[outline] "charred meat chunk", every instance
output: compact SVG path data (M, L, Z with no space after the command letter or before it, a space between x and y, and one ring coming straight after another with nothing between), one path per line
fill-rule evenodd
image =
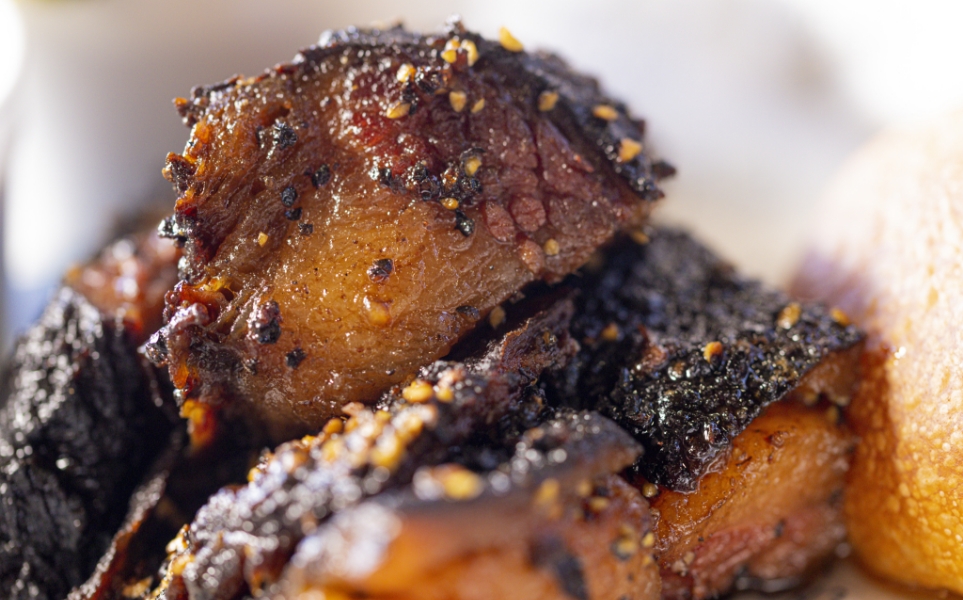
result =
M3 598L64 598L69 590L89 576L123 520L129 497L167 440L175 419L152 367L137 354L136 346L144 341L144 330L160 321L160 300L153 288L171 285L177 251L163 252L155 243L170 247L169 242L141 237L128 238L109 247L93 264L75 271L67 278L69 283L55 294L37 323L18 341L3 377L0 408L0 593Z
M614 474L634 461L640 448L613 422L591 413L573 413L551 419L537 427L432 464L422 464L404 481L371 473L363 480L345 479L332 455L350 444L349 433L286 443L255 472L247 489L222 491L200 512L193 525L174 541L164 581L156 593L169 600L232 599L253 595L293 599L308 593L376 598L466 598L510 598L583 599L609 597L655 600L660 589L647 504L638 491ZM478 468L480 456L496 449L506 453L493 469ZM372 419L357 426L370 429Z
M805 376L827 360L831 367L825 375L812 379L808 394L815 400L822 395L842 404L848 401L856 381L862 336L841 314L818 305L797 303L784 294L738 276L732 267L682 232L653 229L646 244L626 240L606 253L603 266L571 280L571 285L581 290L571 335L583 346L576 360L553 380L555 401L577 407L589 404L627 429L645 447L644 459L634 467L646 480L677 491L692 491L713 462L731 448L732 441L770 404L780 400L803 383Z
M632 461L639 447L613 423L597 415L576 413L552 420L523 434L509 459L490 471L476 472L454 462L418 469L410 486L384 493L338 514L299 544L282 577L279 597L292 598L309 591L371 598L558 599L623 598L637 600L659 599L659 576L653 560L653 543L648 508L640 493L614 474Z
M199 89L177 106L193 131L183 155L169 155L166 173L179 192L174 216L162 228L185 246L184 278L167 300L169 323L152 342L154 360L167 365L184 398L215 406L239 406L254 413L278 442L316 429L351 401L374 402L386 389L411 377L420 366L443 356L497 306L533 280L558 281L584 263L593 251L620 230L640 226L660 192L655 182L672 170L642 151L643 125L628 115L624 105L603 95L595 81L573 72L557 57L516 51L484 39L454 22L444 34L423 36L400 29L331 32L293 61L261 75Z
M448 463L461 465L465 494L472 495L479 480L474 471L489 471L510 459L523 432L544 420L547 410L535 380L547 369L561 367L577 349L567 335L572 306L565 298L510 327L513 315L506 322L507 332L461 361L440 361L422 369L411 383L386 395L375 408L349 404L350 419L333 418L318 435L284 445L252 475L252 483L242 489L226 489L213 497L174 546L177 550L168 562L162 587L168 599L231 598L266 589L281 581L284 567L302 539L323 525L332 516L377 494L411 484L420 470ZM626 439L625 456L635 457L634 443Z

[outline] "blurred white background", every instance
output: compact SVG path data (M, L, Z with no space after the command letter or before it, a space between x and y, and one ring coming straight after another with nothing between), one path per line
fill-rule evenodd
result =
M6 141L10 149L0 167L4 203L3 242L7 332L20 330L33 318L68 264L86 258L108 238L118 219L153 201L169 206L174 196L160 174L166 152L181 150L188 134L175 114L170 99L188 94L193 85L218 81L237 73L254 74L314 42L323 29L402 18L412 28L436 30L451 13L461 13L470 27L490 36L505 24L528 46L558 50L579 68L598 75L606 87L649 121L649 142L680 170L658 215L664 221L685 224L750 273L778 283L794 262L809 227L809 206L843 158L871 134L888 123L921 118L963 103L962 3L950 1L717 0L473 1L340 2L317 0L29 0L0 0L0 162ZM21 56L17 24L12 8L20 12L26 33L26 52ZM4 97L22 59L23 67L12 100ZM3 123L16 124L7 141Z

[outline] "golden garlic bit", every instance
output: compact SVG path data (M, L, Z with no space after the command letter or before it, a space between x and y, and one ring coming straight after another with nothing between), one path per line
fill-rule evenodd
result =
M499 29L499 41L503 48L511 52L522 52L524 48L523 44L504 26Z

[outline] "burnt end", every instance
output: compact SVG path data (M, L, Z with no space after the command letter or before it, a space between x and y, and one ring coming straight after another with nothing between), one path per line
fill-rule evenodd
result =
M315 188L323 187L325 185L331 180L331 169L329 165L325 164L310 174L311 182Z
M471 468L492 468L522 453L510 466L518 470L516 482L544 464L557 467L544 457L559 444L570 448L571 464L582 465L592 455L614 472L633 461L639 449L614 424L597 416L572 415L544 426L544 432L525 438L522 433L554 416L542 408L534 381L548 368L560 368L577 350L566 332L572 315L572 301L563 299L545 308L516 306L509 320L513 326L496 339L477 340L476 348L460 361L438 361L418 372L418 380L427 389L447 390L431 397L413 396L414 392L395 389L381 398L380 409L359 409L346 424L334 418L335 427L309 439L284 444L262 466L246 488L221 490L199 511L187 537L193 555L177 581L162 584L190 591L191 597L240 598L255 580L265 584L276 580L301 539L334 514L375 495L407 486L419 468L453 461ZM405 432L414 422L418 432L408 439ZM225 537L225 532L245 532L244 536Z
M171 416L161 409L153 376L137 353L130 335L112 319L107 319L82 296L68 288L62 288L48 305L38 323L17 343L10 365L4 375L0 421L0 506L0 587L9 598L64 598L69 590L90 575L124 517L129 496L164 443L172 426Z
M786 396L812 368L834 353L854 347L863 339L858 329L838 323L824 306L796 303L782 293L738 276L730 266L682 232L656 229L645 246L626 240L607 252L604 267L568 281L581 292L571 334L583 345L577 358L564 372L554 374L550 393L557 402L578 407L589 401L633 434L645 447L646 457L634 467L649 481L677 490L691 490L709 466L766 406Z

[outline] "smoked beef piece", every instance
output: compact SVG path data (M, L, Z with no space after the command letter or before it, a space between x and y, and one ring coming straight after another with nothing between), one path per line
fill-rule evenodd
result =
M165 172L180 195L164 231L185 246L184 279L168 299L169 323L150 344L152 359L167 366L184 399L214 407L241 406L279 442L317 429L350 402L374 403L386 389L412 376L421 366L443 356L497 306L534 280L559 281L619 230L642 225L660 192L655 182L673 169L642 151L643 123L628 116L624 105L604 95L594 80L573 72L557 57L523 52L513 44L487 41L455 22L442 35L423 36L402 29L330 32L294 60L260 75L198 89L176 104L193 131L183 155L170 154Z
M173 285L177 252L170 243L150 234L123 239L107 248L92 264L72 272L31 329L17 343L3 378L0 418L0 598L59 600L90 575L124 517L129 497L165 444L175 421L169 389L165 390L153 369L136 351L145 338L145 330L159 323L163 288Z
M822 396L845 405L856 383L863 335L841 313L816 304L796 302L784 294L738 275L731 266L682 232L660 229L650 231L647 244L626 240L607 251L597 264L568 283L579 290L572 334L582 347L576 359L553 382L554 401L576 407L591 407L615 420L641 442L647 453L635 469L649 481L678 491L692 491L702 475L766 406L782 399L797 387L805 387L808 400L814 402ZM806 376L823 365L816 378Z

